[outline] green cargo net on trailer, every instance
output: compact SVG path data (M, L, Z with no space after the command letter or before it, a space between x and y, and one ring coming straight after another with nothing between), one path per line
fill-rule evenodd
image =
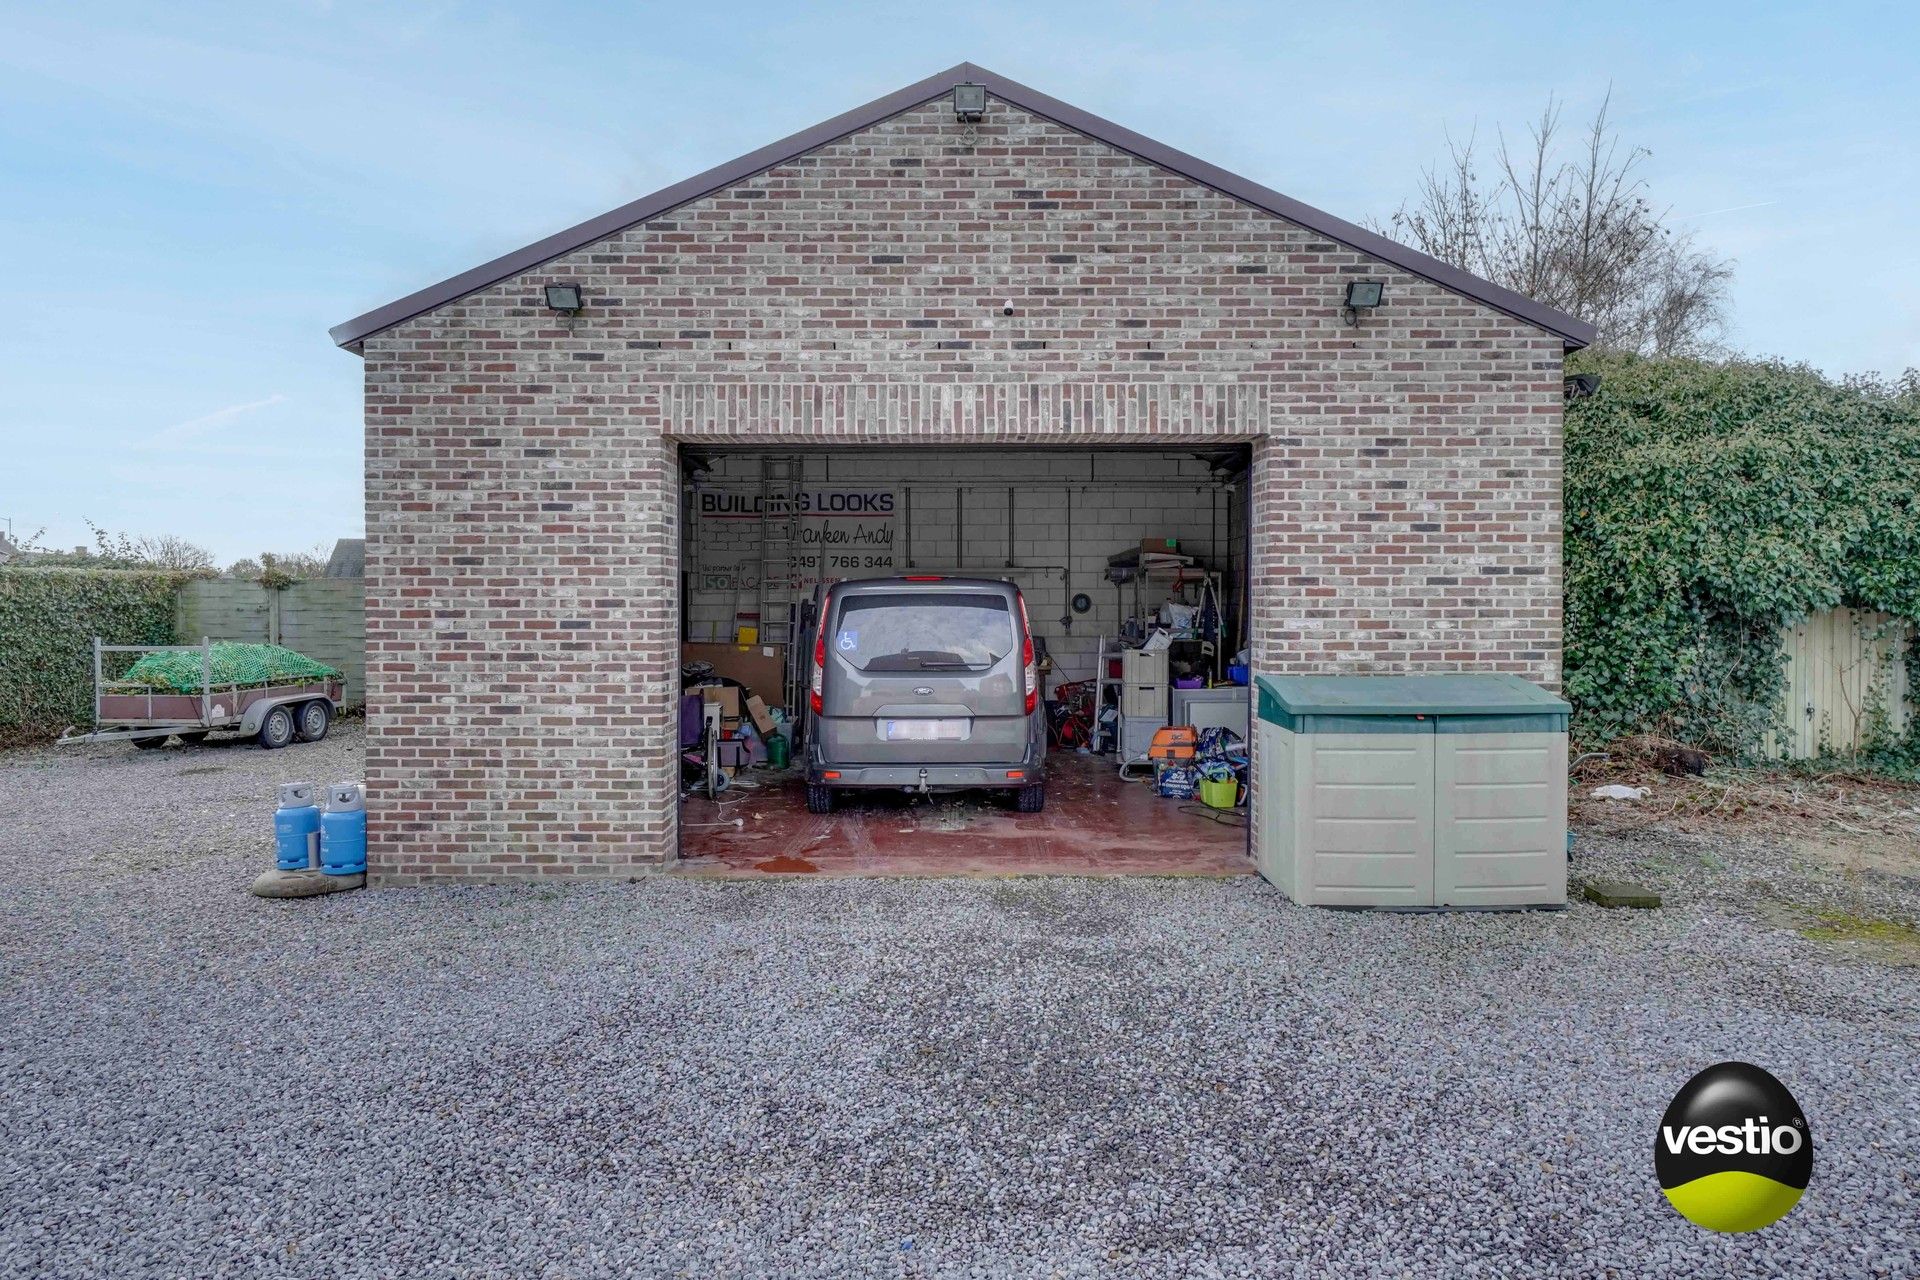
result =
M295 651L276 645L230 642L211 643L209 662L212 687L246 687L337 679L343 674L337 669L315 661ZM201 649L147 653L136 661L118 683L133 684L182 693L200 693L206 672Z

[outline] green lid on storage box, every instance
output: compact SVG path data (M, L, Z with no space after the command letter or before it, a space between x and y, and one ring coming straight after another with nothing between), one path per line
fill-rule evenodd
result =
M1503 673L1451 673L1401 676L1257 676L1259 718L1299 732L1565 732L1570 706L1565 700L1515 676Z

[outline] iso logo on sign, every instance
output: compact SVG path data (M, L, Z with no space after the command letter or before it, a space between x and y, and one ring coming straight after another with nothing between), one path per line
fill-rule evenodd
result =
M1812 1178L1813 1146L1809 1125L1793 1096L1773 1075L1751 1064L1728 1061L1702 1070L1681 1088L1663 1115L1655 1143L1655 1172L1665 1196L1682 1215L1699 1226L1724 1233L1758 1230L1778 1220L1795 1206Z

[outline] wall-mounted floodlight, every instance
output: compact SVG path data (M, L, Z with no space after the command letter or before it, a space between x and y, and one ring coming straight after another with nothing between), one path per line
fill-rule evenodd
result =
M984 85L965 83L955 86L953 92L953 108L957 119L963 122L976 122L983 118L987 104L987 90Z
M569 316L577 314L583 307L582 289L578 284L569 283L565 284L548 284L544 289L546 304L551 310Z
M1344 298L1344 309L1348 323L1357 323L1361 313L1376 308L1382 304L1384 293L1384 283L1376 280L1354 280L1347 283Z
M1600 375L1592 373L1581 373L1568 376L1564 379L1564 393L1566 400L1583 399L1592 396L1597 390L1600 384Z

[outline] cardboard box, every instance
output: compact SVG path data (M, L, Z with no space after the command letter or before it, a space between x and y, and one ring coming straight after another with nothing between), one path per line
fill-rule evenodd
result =
M772 734L775 729L775 725L764 700L756 694L748 697L745 704L747 712L757 730L764 736Z
M1180 554L1178 543L1177 539L1167 538L1144 537L1140 541L1140 550L1142 554Z
M737 681L772 705L778 705L783 696L785 668L785 645L733 645L714 643L688 643L682 647L682 663L705 662L712 666L716 674Z
M740 690L731 686L704 686L701 691L704 702L719 704L722 708L723 726L726 720L738 721L741 715L742 707Z

